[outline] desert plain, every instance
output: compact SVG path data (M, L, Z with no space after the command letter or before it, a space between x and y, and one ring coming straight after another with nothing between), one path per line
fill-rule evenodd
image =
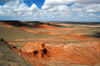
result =
M100 66L100 23L98 22L57 22L31 21L0 21L0 48L0 66L38 66ZM8 59L6 59L10 56L12 56ZM13 63L17 62L16 63L16 64ZM13 60L8 60L11 59ZM6 46L8 47L5 47Z

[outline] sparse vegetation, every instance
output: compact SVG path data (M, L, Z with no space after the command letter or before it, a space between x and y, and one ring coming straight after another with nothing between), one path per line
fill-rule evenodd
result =
M47 56L50 57L50 55Z
M31 56L28 58L33 59L35 59L33 64L36 63L37 63L37 66L39 66L39 64L43 64L44 66L48 65L53 66L83 66L78 63L80 62L84 64L84 66L88 66L90 60L91 62L90 64L95 60L93 59L94 57L97 61L98 59L99 53L97 53L99 50L97 52L97 49L98 48L100 47L96 46L100 44L97 43L100 43L100 24L96 25L80 24L74 24L58 23L53 23L41 22L24 22L24 24L20 25L21 26L14 24L12 26L15 28L9 28L10 25L11 27L11 24L10 24L6 26L5 27L6 23L5 21L5 25L1 25L0 23L0 38L2 38L6 40L6 41L12 45L16 46L18 49L22 49L29 41L30 43L28 49L31 49L30 51L35 48L35 50L39 50L40 51L40 48L36 48L35 46L31 45L32 43L35 44L36 42L43 42L44 45L45 43L46 49L47 54L41 52L44 56L40 57L39 56L39 52L37 51L34 58L34 55L27 54L25 55ZM51 27L53 26L55 26L51 24L57 24L56 25L56 28ZM41 27L41 25L45 24L45 27ZM84 60L84 56L85 58L86 59L88 58L89 60ZM95 45L97 48L94 47L95 46L91 44L97 44ZM38 25L38 28L37 26L33 27L35 26L33 25ZM93 57L92 59L89 59L89 58ZM22 28L23 29L18 29L18 28ZM70 63L67 63L67 61L70 62ZM72 61L73 63L72 65L71 63ZM92 46L93 48L89 47ZM87 47L87 48L85 47L86 45ZM41 58L42 60L42 61L40 60ZM38 43L36 44L39 45ZM26 53L21 53L24 54ZM74 61L73 59L74 56ZM9 60L10 61L13 59ZM20 24L19 22L18 24ZM49 25L49 29L48 27ZM31 46L31 48L29 47ZM87 54L88 52L88 56ZM96 54L92 54L94 53ZM32 60L31 62L33 62ZM27 30L24 30L25 29ZM47 48L48 47L50 48ZM52 54L49 54L50 53ZM45 54L47 55L44 55ZM44 61L46 62L43 62ZM77 64L74 64L75 63Z

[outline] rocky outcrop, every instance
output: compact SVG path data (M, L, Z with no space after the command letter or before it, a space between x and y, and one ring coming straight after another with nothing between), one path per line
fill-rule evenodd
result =
M30 43L30 42L24 46L21 50L23 51L21 52L25 52L32 56L34 56L38 55L39 57L43 57L43 55L47 53L47 51L43 42Z
M48 60L46 61L60 62L72 64L88 65L93 66L91 65L95 65L99 63L100 63L100 44L95 42L93 43L89 42L91 43L79 44L72 44L62 45L64 44L60 45L51 45L53 46L49 45L46 45L42 42L30 43L30 42L24 46L21 50L23 51L21 52L27 53L29 57L36 61L36 60L41 62L45 60L45 61Z

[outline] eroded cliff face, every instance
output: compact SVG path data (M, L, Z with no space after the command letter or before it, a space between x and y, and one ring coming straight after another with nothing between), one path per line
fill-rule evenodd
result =
M64 44L56 45L51 45L53 46L46 44L45 44L42 42L30 43L30 42L27 44L21 49L20 50L14 49L13 50L21 56L23 57L29 62L34 65L35 65L35 64L36 62L38 66L39 65L43 66L48 65L48 62L44 63L44 61L54 62L67 63L70 65L71 63L71 65L74 64L86 65L90 65L90 66L94 65L98 63L100 63L100 44L95 42L86 43L82 44L72 44L62 45ZM34 61L35 63L33 63Z
M15 52L26 60L31 64L34 66L34 65L37 66L45 66L50 65L48 66L53 66L54 63L62 63L66 66L66 65L71 66L75 65L73 64L82 65L97 66L98 66L98 65L100 62L100 43L96 42L90 42L78 44L78 43L71 44L73 43L67 44L46 44L42 42L35 42L37 43L28 42L25 46L20 49L19 49L15 46L10 44L2 39L1 41L3 41L7 45ZM1 55L2 57L2 52ZM57 66L59 66L58 64Z
M32 57L38 55L41 59L44 55L45 54L47 53L47 48L46 50L45 46L43 42L31 43L30 42L24 46L21 50L22 52L26 52L27 53Z
M28 33L27 35L30 38L25 37L24 39L20 39L18 38L11 41L12 42L13 42L12 44L8 44L8 42L7 42L2 39L1 41L6 43L8 49L8 47L14 51L15 52L21 57L22 57L26 60L31 64L34 66L100 66L100 43L99 38L95 38L86 36L79 35L78 33L74 32L75 30L73 29L84 29L82 28L64 28L57 28L53 26L51 26L47 24L41 24L33 25L25 24L21 22L20 21L21 25L20 26L15 23L11 22L0 22L0 24L4 25L4 27L10 28L14 30L23 31L24 34L25 32L32 34L31 35L31 36L35 34L40 35L48 35L50 36L46 38L42 37L41 39L34 36L31 39ZM7 36L9 36L11 37L16 35L16 31L14 35L9 35L11 34L9 33ZM1 58L4 57L4 56L1 51L0 56ZM33 31L33 27L36 28L40 28L35 31L34 29ZM10 58L14 60L17 58ZM4 49L2 46L0 46L1 48ZM39 29L41 29L42 27L43 31ZM2 30L4 29L1 26ZM29 27L30 27L30 29L26 28ZM15 43L18 42L18 45ZM17 47L20 46L20 49ZM23 43L25 40L25 44ZM7 64L9 64L8 62L7 60ZM23 64L25 64L24 61ZM26 66L24 65L23 65L21 66ZM5 57L4 60L6 57L5 55ZM6 30L5 34L6 32L7 32ZM19 31L18 33L20 33ZM20 34L19 36L21 36ZM26 27L23 27L24 26ZM47 30L44 30L45 29ZM24 35L26 36L25 34ZM4 36L6 37L5 35ZM40 42L41 41L43 42ZM21 45L22 44L24 45Z

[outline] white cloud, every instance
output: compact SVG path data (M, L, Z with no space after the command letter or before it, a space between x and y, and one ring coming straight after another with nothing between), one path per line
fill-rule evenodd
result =
M80 12L78 11L83 12L83 11L88 12L100 12L100 0L45 0L44 5L42 7L43 10L47 10L48 12L48 10L53 11L54 10L55 11L59 11L59 9L62 11L69 11L70 9L70 12ZM73 3L74 4L70 7L68 7L65 5L72 4ZM56 8L59 7L58 9Z
M10 1L12 2L7 3L4 5L0 7L1 8L0 11L1 16L2 14L5 15L3 14L7 15L11 15L9 16L16 15L21 15L21 16L27 13L32 14L32 13L40 11L40 9L33 3L31 7L28 7L23 1L17 0L15 1L17 2Z
M89 14L89 16L98 16L95 14Z
M78 3L85 4L96 3L100 3L100 0L45 0L45 3L43 4L48 5L66 5L72 3Z
M52 8L52 6L48 5L44 5L43 4L42 9L45 10Z
M87 6L83 9L86 9L86 12L100 12L100 4L94 4L92 5Z
M49 17L53 18L52 17L52 16L56 18L66 18L67 21L67 19L76 20L74 19L78 20L81 19L82 20L91 19L91 15L93 17L98 17L94 15L96 14L93 13L98 13L96 12L100 13L100 0L45 0L44 5L42 7L43 15ZM71 4L69 7L68 4Z
M31 11L39 11L38 7L34 4L32 4L31 8L28 9Z
M37 20L36 19L44 20L48 19L46 20L67 20L65 21L70 20L74 20L72 21L77 20L77 21L80 20L91 20L91 16L93 18L95 18L95 20L99 18L100 16L100 0L45 0L45 1L42 7L41 8L40 10L37 6L36 4L35 6L34 2L31 7L28 7L27 4L24 3L23 0L15 0L17 1L8 0L10 1L5 3L7 4L0 6L0 15L3 16L7 15L8 16L13 16L15 17L14 18L21 19L31 19L35 20L33 19ZM3 0L5 1L7 0ZM13 17L10 17L12 18L13 18ZM96 14L97 13L99 14Z

